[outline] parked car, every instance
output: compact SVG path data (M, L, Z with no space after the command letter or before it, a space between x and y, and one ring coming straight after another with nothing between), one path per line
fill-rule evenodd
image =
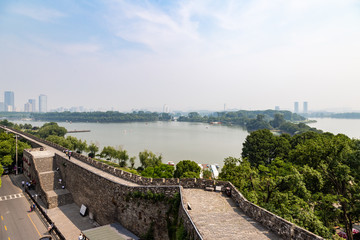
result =
M50 236L44 236L39 239L40 240L52 240L52 237Z

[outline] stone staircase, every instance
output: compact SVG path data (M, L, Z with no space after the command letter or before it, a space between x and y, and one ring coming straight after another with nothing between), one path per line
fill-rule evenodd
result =
M47 157L38 156L35 152L33 155L34 166L37 172L38 176L39 184L42 190L45 194L45 200L48 208L52 208L57 207L64 205L73 203L73 199L71 194L65 187L65 183L62 178L59 168L55 165L54 156L45 156Z

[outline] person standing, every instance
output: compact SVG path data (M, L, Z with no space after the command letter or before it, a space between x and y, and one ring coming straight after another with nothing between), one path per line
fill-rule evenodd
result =
M25 181L23 179L22 182L21 181L22 184L23 189L25 185Z
M82 233L81 232L78 238L78 240L83 240L84 238Z

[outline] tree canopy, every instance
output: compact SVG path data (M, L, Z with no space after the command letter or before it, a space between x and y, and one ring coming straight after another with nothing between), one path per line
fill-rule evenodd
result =
M177 178L199 178L201 169L196 162L189 160L183 160L176 164L176 169L174 173L174 177Z
M230 157L226 159L219 177L224 180L229 180L251 201L282 217L326 238L331 238L334 233L334 227L339 225L345 228L349 239L352 239L352 224L360 219L360 141L349 138L342 134L335 135L328 133L322 133L308 132L296 135L292 137L288 135L275 136L269 130L259 130L249 134L243 146L242 160Z

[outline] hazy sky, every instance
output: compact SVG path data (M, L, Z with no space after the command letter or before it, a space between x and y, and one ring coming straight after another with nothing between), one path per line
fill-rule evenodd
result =
M207 109L212 110L222 110L225 102L227 108L250 109L272 109L277 105L284 109L293 109L293 101L309 101L309 110L332 108L349 108L360 111L360 0L270 0L164 1L111 0L107 1L68 0L54 1L0 0L0 92L2 101L4 91L10 90L15 92L15 104L21 110L28 98L36 98L41 94L48 95L48 109L60 107L82 106L95 109L101 108L125 111L144 108L161 111L165 103L173 110Z

